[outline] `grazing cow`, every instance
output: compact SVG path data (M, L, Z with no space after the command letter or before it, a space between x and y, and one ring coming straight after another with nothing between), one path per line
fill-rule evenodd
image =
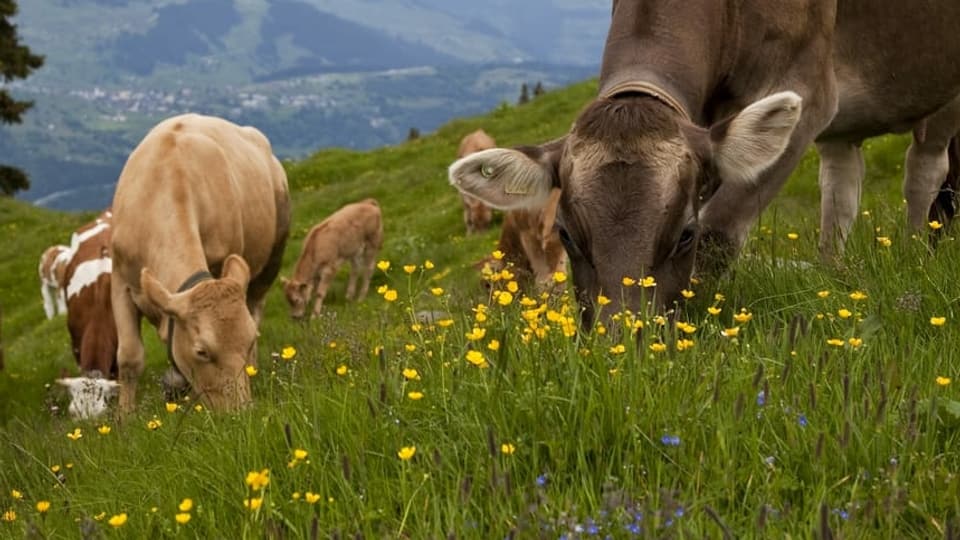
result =
M64 273L68 262L71 256L71 251L69 247L64 245L54 245L46 249L41 256L38 271L41 283L41 292L46 319L51 319L58 314L65 314L67 310L64 291Z
M464 220L468 234L472 234L489 228L492 221L492 211L490 207L479 199L467 193L460 191L464 210ZM458 159L476 152L496 147L496 141L482 129L478 129L463 137L459 146L457 154Z
M282 278L284 293L290 307L291 318L298 319L304 317L312 296L316 298L312 311L313 318L319 315L326 294L340 267L345 261L349 261L351 266L346 295L348 300L361 300L366 296L383 238L382 216L378 202L371 197L359 202L345 205L310 230L304 241L303 249L290 279ZM361 281L359 293L356 289L358 276Z
M491 258L483 261L495 271L501 269L504 263L509 263L512 269L517 275L518 281L531 283L540 290L552 288L554 273L565 269L566 255L558 233L555 229L556 212L561 193L560 189L554 189L544 207L539 211L520 209L507 211L504 217L497 249L503 253L503 257L499 262Z
M113 202L112 277L111 286L112 304L119 340L117 355L121 413L134 409L137 381L144 368L144 350L140 334L140 317L145 316L157 329L166 346L176 379L188 384L203 403L216 410L232 410L252 400L245 366L256 363L256 337L266 294L280 268L290 222L289 199L286 176L266 137L254 127L241 127L220 118L190 114L170 118L156 125L132 152L121 173Z
M459 160L450 167L450 181L464 192L502 209L541 207L554 186L563 189L557 221L570 261L585 321L594 320L594 301L601 292L614 301L601 309L606 316L625 308L638 310L651 289L621 287L623 276L655 278L654 306L669 307L689 281L698 245L702 245L698 268L722 270L743 245L751 225L784 183L810 144L816 142L821 155L822 219L821 244L824 254L844 238L856 214L863 170L860 143L865 137L913 128L917 136L908 154L905 181L909 225L921 227L946 171L946 145L960 116L960 63L951 61L960 51L956 30L960 25L960 3L953 0L933 0L921 3L896 0L793 0L778 2L773 10L768 0L723 1L614 0L611 23L604 51L597 97L583 109L567 135L540 146L485 150Z
M120 385L117 381L101 378L98 373L92 373L87 376L60 378L56 379L57 383L67 388L70 395L70 403L68 409L69 414L76 419L89 419L101 416L107 409L109 400L115 395Z

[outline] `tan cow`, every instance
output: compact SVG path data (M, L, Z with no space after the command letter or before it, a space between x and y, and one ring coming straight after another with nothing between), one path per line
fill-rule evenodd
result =
M565 270L566 254L558 233L555 229L556 212L561 193L559 189L554 189L547 203L539 210L511 210L505 213L497 249L505 255L500 261L490 258L485 261L493 271L502 270L504 263L508 263L515 273L518 281L532 284L539 290L552 288L554 273Z
M38 269L41 285L41 292L46 319L51 319L58 314L65 314L67 310L64 293L64 273L71 254L70 247L63 245L54 245L46 249L41 256Z
M383 238L382 214L378 203L375 199L369 198L359 202L345 205L310 230L304 241L303 249L290 280L282 278L285 297L290 305L291 318L298 319L303 317L312 298L316 298L312 311L313 318L319 315L326 294L341 265L348 260L351 266L346 295L348 300L361 300L366 296ZM356 289L358 276L361 281L359 293Z
M254 127L241 127L219 118L189 114L166 119L151 130L130 156L120 176L114 199L113 266L111 295L119 342L117 354L121 413L134 409L137 382L144 367L144 350L140 334L140 318L145 315L166 342L171 363L205 404L217 410L235 409L251 400L249 380L244 367L256 362L256 337L266 292L278 274L289 229L289 199L286 176L266 137Z
M488 229L492 221L492 209L479 199L462 191L461 195L464 211L464 220L468 234L470 234ZM481 128L463 137L458 149L457 158L459 159L476 152L496 147L496 141Z

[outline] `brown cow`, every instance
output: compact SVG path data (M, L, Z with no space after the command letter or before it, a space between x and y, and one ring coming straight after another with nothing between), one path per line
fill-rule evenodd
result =
M166 342L171 363L205 404L216 410L232 409L252 400L245 366L256 361L256 338L266 293L279 271L289 227L290 214L286 175L264 134L252 127L241 127L220 118L190 114L169 118L152 129L129 157L120 176L114 199L113 266L111 293L119 340L117 357L119 372L121 413L134 409L137 381L144 368L144 350L140 335L140 316L146 316Z
M382 245L383 231L381 211L376 199L369 198L359 202L345 205L310 230L304 241L303 249L290 279L282 278L285 297L290 305L291 318L298 319L304 317L312 296L316 298L312 313L313 318L319 315L326 294L340 267L345 261L349 261L351 266L346 295L348 300L361 300L366 296L378 253ZM362 280L359 292L355 291L358 277Z
M461 191L461 195L463 206L464 217L467 233L471 234L488 229L492 221L492 209L486 204L474 196ZM463 137L458 149L457 158L459 159L476 152L496 147L496 141L482 129L478 129Z
M54 245L46 249L41 256L38 268L38 272L41 283L41 292L46 319L51 319L58 314L62 315L67 312L64 291L65 284L64 275L67 264L72 254L69 247L64 245Z
M516 272L518 281L533 284L538 290L544 290L552 287L554 274L565 269L566 255L558 233L555 229L556 212L561 193L559 189L554 189L544 207L538 211L522 209L512 210L505 213L497 249L503 253L503 257L500 261L490 258L484 261L494 271L502 269L505 262Z
M563 188L558 220L586 321L594 319L593 300L601 293L614 300L603 309L605 315L627 308L637 311L648 290L636 287L621 290L623 276L655 278L655 305L668 307L688 283L699 242L712 249L701 254L700 267L722 269L742 245L751 226L816 139L821 154L822 218L821 245L826 254L844 235L855 216L863 170L859 143L867 136L924 127L908 154L905 181L910 226L921 226L945 174L947 140L958 131L960 63L950 61L960 52L960 40L953 39L960 24L960 3L953 0L933 0L921 3L892 0L796 0L777 2L773 10L768 0L716 1L614 0L611 23L604 51L597 98L585 107L566 136L538 147L487 150L461 159L450 167L450 179L459 189L501 209L542 207L552 187Z

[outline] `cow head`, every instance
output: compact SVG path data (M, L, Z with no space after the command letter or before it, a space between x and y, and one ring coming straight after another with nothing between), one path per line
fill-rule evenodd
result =
M141 274L141 287L149 301L160 309L169 319L168 324L173 324L173 341L169 346L178 369L204 404L215 410L232 410L251 401L249 380L244 367L256 360L256 325L246 305L246 292L250 275L249 267L241 257L231 254L223 261L221 278L203 281L183 292L171 293L145 268Z
M638 312L645 300L662 309L672 304L691 277L699 234L698 209L715 191L721 182L749 182L778 158L787 145L800 116L801 97L791 92L780 92L751 104L733 117L706 129L686 121L676 109L652 96L635 93L613 98L598 98L586 107L567 136L538 147L487 150L458 159L449 169L450 182L462 191L501 209L540 208L546 204L554 186L563 190L555 222L571 263L574 284L583 314L583 323L588 326L596 315L594 305L599 294L614 300L603 309L606 316L626 308ZM653 276L657 287L623 286L623 277L636 279Z
M57 383L67 388L70 395L70 404L68 410L71 416L76 419L90 419L98 417L106 411L109 399L116 394L120 385L117 381L94 377L72 377L55 379Z
M295 278L289 279L285 278L281 278L281 282L283 287L284 295L290 307L290 315L292 319L298 320L304 317L313 291L313 287L311 283L298 280Z

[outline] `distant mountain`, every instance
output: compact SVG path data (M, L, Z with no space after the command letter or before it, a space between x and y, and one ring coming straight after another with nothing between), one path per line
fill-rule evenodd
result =
M541 82L549 89L595 75L609 18L609 0L21 0L16 24L24 42L47 61L31 78L6 85L16 95L36 102L21 126L0 126L0 161L26 169L33 187L19 196L57 209L96 209L106 205L126 156L152 125L166 117L186 111L214 114L264 130L282 157L300 157L326 146L366 149L402 141L411 127L427 133L452 117L482 113L502 102L514 103L523 84Z

